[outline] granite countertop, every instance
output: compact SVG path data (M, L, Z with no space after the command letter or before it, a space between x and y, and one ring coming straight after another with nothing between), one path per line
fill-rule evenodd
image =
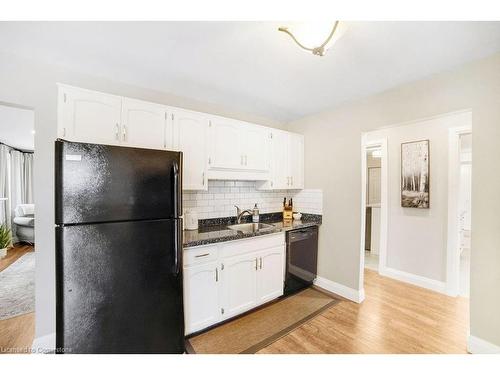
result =
M261 220L260 223L273 224L274 228L262 230L257 232L244 232L228 229L227 226L233 224L230 222L214 222L209 225L202 225L196 230L183 230L183 247L186 248L197 246L230 241L234 240L277 233L302 228L320 225L322 217L319 215L304 214L301 221L294 220L290 225L285 225L282 219L278 221L276 216L271 216L266 220Z

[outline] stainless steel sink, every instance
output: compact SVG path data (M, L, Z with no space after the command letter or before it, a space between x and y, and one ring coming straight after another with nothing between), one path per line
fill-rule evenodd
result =
M227 228L233 230L242 232L247 233L253 233L261 231L267 231L271 230L275 228L274 226L270 224L258 223L243 223L241 224L236 224L227 226Z

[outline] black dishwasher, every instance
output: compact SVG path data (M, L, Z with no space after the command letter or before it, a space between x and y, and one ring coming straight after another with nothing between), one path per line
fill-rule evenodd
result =
M289 295L294 293L311 285L316 277L317 271L318 233L318 226L309 227L286 232L286 269L284 295Z

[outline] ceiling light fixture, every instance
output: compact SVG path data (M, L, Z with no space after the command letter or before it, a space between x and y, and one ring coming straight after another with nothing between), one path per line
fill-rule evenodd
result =
M318 23L318 22L300 25L293 30L293 32L287 27L279 27L278 30L287 34L293 39L298 46L305 50L309 51L318 56L324 56L325 53L338 38L334 38L340 21L335 21L335 22L332 28L330 23L326 24ZM330 31L326 39L321 43L321 38L325 36L328 31ZM311 45L316 47L311 47L307 45Z

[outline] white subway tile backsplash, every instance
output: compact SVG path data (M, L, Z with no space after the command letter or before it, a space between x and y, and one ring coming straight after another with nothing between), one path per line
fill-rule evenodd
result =
M294 206L294 211L315 214L322 214L322 190L318 189L305 189L300 191L294 190L261 191L256 189L254 181L230 181L210 180L208 183L208 191L190 192L183 194L183 203L185 207L196 211L200 219L220 217L235 216L236 212L234 205L238 205L241 209L253 208L254 204L257 203L261 213L278 212L282 210L283 197L287 197L287 199L293 198Z

